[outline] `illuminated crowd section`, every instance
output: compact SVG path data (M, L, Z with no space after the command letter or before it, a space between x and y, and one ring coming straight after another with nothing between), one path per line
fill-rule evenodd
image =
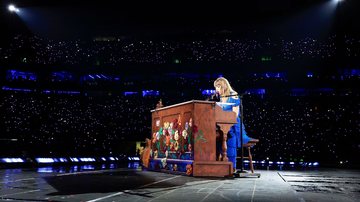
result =
M289 62L293 61L300 62L305 59L307 60L330 59L336 58L339 54L350 59L359 56L360 50L360 42L357 36L344 34L340 36L335 35L331 35L325 38L307 37L295 39L288 39L280 37L267 37L241 38L233 36L205 39L177 40L171 39L167 40L161 39L144 39L122 38L110 37L104 40L99 40L95 38L94 40L70 40L62 41L49 39L34 35L35 36L19 35L15 36L9 41L9 45L2 48L1 53L0 62L13 64L17 63L47 65L59 64L64 65L83 65L105 66L112 67L124 64L205 64L223 63L232 64L240 64L246 62L255 62L259 61L263 62L282 61ZM28 54L21 54L26 51Z

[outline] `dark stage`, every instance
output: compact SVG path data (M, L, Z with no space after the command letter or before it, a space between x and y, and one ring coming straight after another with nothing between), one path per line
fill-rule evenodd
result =
M360 172L356 170L334 169L300 170L257 170L261 175L260 179L255 177L239 178L199 178L148 171L144 171L139 167L130 163L129 166L120 167L112 169L94 169L90 166L74 172L74 168L60 168L50 167L31 169L4 169L0 171L1 180L0 201L90 201L165 201L340 201L344 202L351 201L359 201L360 191Z

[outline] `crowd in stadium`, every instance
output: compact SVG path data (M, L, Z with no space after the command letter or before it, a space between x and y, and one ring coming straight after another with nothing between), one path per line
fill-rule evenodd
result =
M3 152L9 155L18 155L24 150L33 155L69 155L73 153L88 155L94 155L114 153L121 153L121 142L134 140L142 141L151 135L151 109L154 109L157 102L162 99L164 104L170 105L193 99L207 99L198 92L197 97L184 93L175 94L170 92L163 92L160 96L122 95L114 95L92 96L86 95L42 94L34 92L23 92L3 91L0 105L1 115L1 127L5 133L3 136L10 139L16 138L21 146L16 148L2 147ZM344 96L320 95L316 96L256 95L246 94L243 99L244 107L244 120L247 131L253 137L262 140L254 149L254 158L261 160L267 159L292 161L306 160L335 162L355 159L347 154L358 151L359 146L355 140L360 129L360 107L359 96Z
M205 100L209 95L202 94L202 90L211 89L216 75L211 73L198 76L187 74L171 74L155 72L146 78L139 74L129 78L112 76L104 73L98 78L84 79L80 76L61 78L36 77L36 72L14 78L15 73L8 73L16 69L16 64L49 65L75 65L74 75L79 74L78 70L89 64L101 66L114 66L125 63L144 64L205 64L218 62L227 63L238 63L262 60L289 61L314 58L326 61L339 56L343 59L357 57L360 52L360 39L348 36L332 36L322 40L309 37L297 40L273 39L268 38L264 40L227 38L203 40L142 40L115 38L96 39L91 41L56 41L34 36L28 37L21 35L15 37L6 45L0 48L0 63L9 69L1 72L2 84L0 107L0 125L2 133L1 154L11 156L27 155L32 156L56 156L76 154L90 155L117 154L123 153L123 143L129 141L143 141L151 135L151 110L155 107L160 98L166 106L194 99ZM360 110L359 93L355 86L359 83L359 70L340 70L333 76L322 74L295 75L301 82L301 87L297 86L294 77L288 77L286 73L264 73L254 72L247 74L228 74L233 87L240 92L250 88L266 89L260 93L253 92L244 96L244 121L246 129L251 137L260 139L260 143L254 148L254 159L261 160L268 158L275 161L315 161L336 163L349 161L357 162L356 155L348 155L359 152L358 135L360 128ZM159 94L145 95L140 93L144 90L158 90ZM65 93L59 93L49 90L54 86ZM337 51L336 42L346 51ZM68 91L74 91L79 93L66 93ZM5 141L13 139L17 141Z
M170 62L181 63L215 63L219 62L232 63L236 63L257 61L262 56L272 55L272 59L287 61L297 61L305 58L310 59L326 59L335 57L340 47L342 52L345 56L354 57L359 56L360 50L360 39L352 36L342 35L341 36L333 35L326 38L320 38L308 37L297 39L289 39L269 37L260 39L229 37L202 39L173 40L147 39L142 40L129 38L117 38L113 37L88 40L76 40L58 41L37 36L33 36L17 35L10 40L8 44L4 45L0 50L0 62L5 63L13 62L49 65L58 64L81 65L109 65L114 66L125 63L148 64L165 64Z

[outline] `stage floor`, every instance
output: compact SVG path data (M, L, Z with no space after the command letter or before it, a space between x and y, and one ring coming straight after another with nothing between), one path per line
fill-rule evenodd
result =
M140 167L130 168L122 168L94 170L85 168L80 171L55 168L50 167L35 169L0 169L0 201L117 201L166 201L170 202L181 201L268 201L339 201L343 202L352 201L360 201L360 170L339 170L335 169L298 171L257 170L261 175L260 179L256 177L238 178L199 178L148 171L142 171Z

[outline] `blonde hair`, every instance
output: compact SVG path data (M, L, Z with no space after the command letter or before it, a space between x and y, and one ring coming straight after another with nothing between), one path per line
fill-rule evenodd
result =
M238 93L234 90L232 88L229 82L226 78L222 77L217 78L214 82L214 87L220 86L223 90L224 88L224 95L220 95L223 96L228 96L232 94L236 94Z

